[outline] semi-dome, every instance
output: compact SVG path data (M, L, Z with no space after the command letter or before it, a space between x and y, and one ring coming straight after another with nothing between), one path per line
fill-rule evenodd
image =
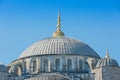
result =
M72 80L70 78L60 74L54 73L44 73L44 74L36 76L31 78L25 79L26 80Z
M86 44L82 42L78 41L74 39L62 36L63 37L58 36L60 37L53 37L44 39L34 44L29 47L21 54L19 58L31 56L38 55L54 54L71 54L75 55L78 54L76 55L86 56L95 57L99 58L99 55L90 47Z
M112 66L119 67L119 65L115 59L109 57L109 56L108 52L105 57L105 58L99 60L96 66L97 67Z

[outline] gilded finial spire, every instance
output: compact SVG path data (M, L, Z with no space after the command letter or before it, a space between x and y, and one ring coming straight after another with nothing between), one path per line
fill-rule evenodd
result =
M109 52L107 48L106 55L106 56L104 57L109 58Z
M58 15L57 24L57 30L53 33L53 37L64 36L64 34L61 30L60 20L61 22L60 17L60 11L58 11Z
M57 26L57 30L60 30L60 11L58 11L58 15Z

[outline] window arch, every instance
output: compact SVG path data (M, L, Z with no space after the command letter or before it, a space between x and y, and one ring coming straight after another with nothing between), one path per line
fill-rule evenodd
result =
M88 62L85 62L84 65L84 71L88 71L87 72L89 71L89 66Z
M55 62L56 68L56 70L60 70L60 59L58 57Z
M14 72L18 77L18 66L16 66L15 65Z
M97 60L92 60L92 68L93 70L96 66L97 62Z
M68 58L67 63L68 70L71 70L72 68L72 61L73 60L69 59Z
M81 60L79 60L79 70L82 71L83 69L83 61Z
M33 62L33 72L35 72L37 67L37 63L35 59Z
M48 59L45 59L44 62L44 71L47 72L48 72Z
M28 63L24 62L24 73L26 73L27 69L27 64Z

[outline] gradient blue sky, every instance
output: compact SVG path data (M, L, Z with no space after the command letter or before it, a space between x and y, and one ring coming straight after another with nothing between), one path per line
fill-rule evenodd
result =
M115 59L120 63L120 5L120 1L114 0L0 0L0 62L6 65L10 63L12 61L18 58L19 56L27 47L36 42L47 37L51 37L52 33L56 30L56 26L58 10L60 9L61 15L61 22L62 30L65 34L66 36L74 38L86 43L87 44L91 46L101 57L104 57L106 53L106 50L108 47L110 56Z

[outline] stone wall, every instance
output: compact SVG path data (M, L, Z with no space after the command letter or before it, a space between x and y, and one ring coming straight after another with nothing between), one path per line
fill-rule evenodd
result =
M103 79L101 80L120 80L120 68L116 67L103 67L102 70L102 77Z
M92 73L95 73L95 80L102 80L102 67L98 68L95 68L94 72Z
M7 76L8 76L7 72L0 72L0 80L7 80Z
M95 75L95 80L120 80L120 67L100 67L98 69L97 67L94 71Z

